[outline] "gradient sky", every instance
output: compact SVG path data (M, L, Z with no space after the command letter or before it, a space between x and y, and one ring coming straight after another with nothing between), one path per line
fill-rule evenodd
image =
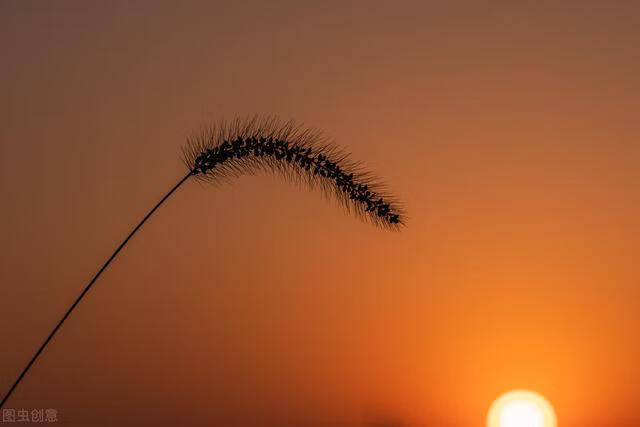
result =
M0 6L0 170L2 254L0 258L0 389L6 390L82 287L148 209L185 173L179 157L181 143L198 127L220 118L261 112L295 119L322 129L383 177L404 201L410 216L407 229L393 234L359 222L316 195L270 176L244 177L221 187L184 186L148 223L102 277L15 393L8 407L59 408L60 425L130 426L295 424L362 425L364 420L397 419L409 426L483 427L490 402L508 389L529 388L546 396L555 405L560 427L640 426L640 264L640 191L640 8L637 2L573 1L449 2L169 2L1 1Z

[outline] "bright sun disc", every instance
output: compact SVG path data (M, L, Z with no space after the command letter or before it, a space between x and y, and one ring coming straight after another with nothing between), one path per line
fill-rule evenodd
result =
M545 398L538 394L530 391L522 390L516 390L506 393L501 396L492 404L487 417L487 427L556 427L556 419L554 411L551 405Z

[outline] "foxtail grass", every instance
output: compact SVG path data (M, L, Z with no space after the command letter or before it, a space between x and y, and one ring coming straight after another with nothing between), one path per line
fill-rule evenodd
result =
M307 186L310 190L319 190L326 196L334 199L348 211L360 218L382 228L397 230L405 224L405 215L396 198L387 192L384 185L371 173L364 170L361 164L350 159L350 155L331 142L322 132L299 125L292 121L285 122L269 117L263 118L257 116L250 118L221 121L194 134L183 147L183 159L187 172L138 223L92 278L53 329L20 374L0 403L1 409L57 332L104 271L142 226L167 199L189 179L212 183L222 183L237 176L262 172L273 172L290 181Z

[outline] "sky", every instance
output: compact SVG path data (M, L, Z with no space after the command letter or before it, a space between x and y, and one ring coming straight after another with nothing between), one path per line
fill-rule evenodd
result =
M260 113L292 119L322 130L385 181L408 209L408 225L396 234L359 221L317 195L268 174L242 178L221 186L184 185L135 236L69 319L8 402L7 408L56 408L64 426L274 425L361 426L381 425L483 427L489 404L503 392L524 387L546 396L556 409L559 427L618 427L640 425L640 298L638 252L640 248L640 116L640 8L636 2L555 1L323 2L0 1L0 232L3 242L0 259L0 390L6 390L79 292L130 230L185 173L179 149L194 131L219 119Z

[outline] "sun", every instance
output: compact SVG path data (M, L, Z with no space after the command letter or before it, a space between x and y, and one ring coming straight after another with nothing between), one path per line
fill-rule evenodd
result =
M556 417L553 409L550 403L543 397L535 392L524 390L514 390L504 394L493 402L487 416L487 427L556 427Z

